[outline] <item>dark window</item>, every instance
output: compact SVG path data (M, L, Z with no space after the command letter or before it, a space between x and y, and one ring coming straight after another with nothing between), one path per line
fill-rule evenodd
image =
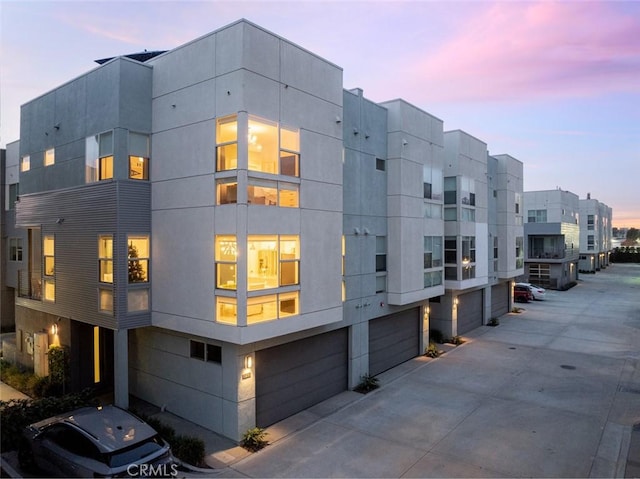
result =
M470 193L470 199L469 203L471 206L475 206L475 193Z
M222 350L220 346L210 344L206 344L206 360L209 362L221 363L222 357L221 359Z
M190 341L190 357L198 359L205 360L205 345L203 342L195 341Z
M385 161L384 159L376 158L376 169L380 171L385 171L386 169Z
M445 191L444 194L444 204L456 204L456 191Z
M431 199L432 197L432 184L430 183L425 182L423 185L424 197L426 199Z

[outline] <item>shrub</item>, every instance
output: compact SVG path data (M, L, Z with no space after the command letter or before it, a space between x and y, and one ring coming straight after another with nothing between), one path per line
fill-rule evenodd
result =
M430 342L428 346L425 351L425 355L432 358L435 358L439 357L440 353L437 346L434 342Z
M492 317L488 323L489 326L493 326L494 327L499 325L500 323L498 318L494 317L493 318Z
M205 449L204 441L198 438L189 436L177 435L179 436L174 436L170 444L174 456L181 460L181 461L194 466L200 466L204 463Z
M251 452L255 452L263 448L269 444L265 437L269 434L262 429L258 427L254 427L246 431L243 436L241 443L241 446Z
M466 341L459 336L455 336L451 338L450 343L451 343L457 346L462 344Z
M357 392L364 394L376 389L379 387L378 380L377 378L368 374L364 374L366 375L361 376L361 381L354 390Z

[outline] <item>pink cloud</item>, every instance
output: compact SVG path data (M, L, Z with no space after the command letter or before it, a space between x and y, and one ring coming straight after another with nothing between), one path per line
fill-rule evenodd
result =
M626 4L601 2L562 2L540 1L535 3L503 2L495 3L481 14L467 21L452 39L434 52L423 52L410 73L426 99L431 101L510 100L521 98L546 98L558 96L587 96L609 91L640 91L640 18L636 15L625 15L621 8Z

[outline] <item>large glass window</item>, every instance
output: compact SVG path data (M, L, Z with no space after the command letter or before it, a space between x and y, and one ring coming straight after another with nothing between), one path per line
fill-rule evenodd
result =
M273 206L277 205L278 193L277 182L266 180L259 180L251 177L249 180L247 202L249 204Z
M445 263L450 264L457 264L457 238L454 236L446 236L444 244L445 256Z
M454 177L444 177L444 204L456 204L457 200L457 179L454 175Z
M429 164L423 165L423 195L425 199L442 200L443 184L443 178L441 169L435 168Z
M299 177L299 153L300 149L299 142L299 130L281 127L280 132L280 170L278 174L290 176Z
M55 164L55 150L54 148L50 148L45 151L44 162L44 166L50 166Z
M547 222L547 211L546 209L542 209L540 210L528 210L528 217L527 221L530 223L534 223Z
M135 283L148 282L149 264L150 253L149 246L149 236L136 236L130 235L128 238L128 283Z
M230 204L237 204L237 180L234 176L234 178L221 179L216 181L217 199L217 205Z
M442 237L438 236L424 236L424 268L426 269L438 267L442 267Z
M232 297L216 296L216 321L227 324L237 324L237 302L236 298Z
M475 206L475 180L465 176L461 176L461 186L460 191L461 195L461 203L464 205Z
M247 262L248 276L248 282L247 286L249 291L255 290L275 288L282 286L299 284L299 236L248 236Z
M99 281L103 283L113 283L113 235L100 235L98 241L99 274Z
M524 242L524 238L522 237L516 237L516 243L515 247L516 251L516 268L523 268L524 266L524 247L523 249Z
M217 119L216 139L217 143L217 148L216 171L232 170L237 169L238 161L238 149L237 145L238 137L237 132L238 128L237 115L233 115L226 117Z
M469 236L463 236L461 241L462 251L462 263L463 265L471 263L475 263L476 259L475 237Z
M216 288L235 290L237 288L237 244L235 236L216 236L215 243L216 279Z
M17 182L12 184L8 185L8 201L5 207L6 210L11 210L15 209L15 203L18 199L19 189L19 185Z
M149 180L149 156L149 135L130 132L129 135L129 178L137 180Z
M86 182L89 183L101 180L113 179L113 132L109 131L93 136L87 137L85 143L85 156Z
M594 215L588 215L587 218L587 229L590 230L594 230Z
M279 173L278 162L278 128L277 123L261 119L251 116L248 123L248 133L247 137L248 143L248 169L254 171L275 174Z

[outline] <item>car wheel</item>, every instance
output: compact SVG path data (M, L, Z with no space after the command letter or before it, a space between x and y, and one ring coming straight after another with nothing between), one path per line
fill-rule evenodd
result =
M34 456L32 448L30 444L26 439L22 439L19 444L18 453L18 460L21 468L27 472L31 472L35 470L35 463Z

